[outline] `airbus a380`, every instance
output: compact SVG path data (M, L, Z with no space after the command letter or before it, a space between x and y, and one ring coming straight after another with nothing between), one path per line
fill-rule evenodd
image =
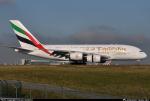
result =
M10 20L11 27L12 27L21 46L22 47L10 47L12 48L17 52L35 56L47 59L63 61L68 61L76 63L104 63L111 64L109 63L113 60L139 60L143 59L147 57L146 53L144 52L140 49L134 46L128 45L107 45L103 44L99 45L45 45L40 43L25 27L20 21L16 20Z

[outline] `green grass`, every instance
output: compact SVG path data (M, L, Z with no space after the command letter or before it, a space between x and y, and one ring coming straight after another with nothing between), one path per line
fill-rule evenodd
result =
M125 66L90 66L70 65L58 66L35 65L31 66L0 66L0 79L18 80L30 82L45 83L51 84L54 85L67 87L95 93L114 96L132 98L150 98L150 67L149 65L141 66L131 66L133 65Z

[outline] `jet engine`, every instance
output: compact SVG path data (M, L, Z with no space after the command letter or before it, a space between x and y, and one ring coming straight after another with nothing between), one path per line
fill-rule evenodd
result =
M70 53L70 60L73 60L76 61L74 60L79 61L83 60L83 53L77 52L73 52L75 53Z

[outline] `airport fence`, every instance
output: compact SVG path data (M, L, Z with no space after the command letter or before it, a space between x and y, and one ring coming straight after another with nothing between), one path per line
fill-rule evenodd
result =
M7 97L11 98L9 97L14 98L18 98L22 97L21 88L22 90L22 83L19 81L10 81L12 82L5 80L0 80L0 97L5 98L9 98Z
M41 84L26 82L14 80L0 80L0 97L3 98L17 98L32 99L43 98L41 99L56 98L87 98L91 99L108 98L114 98L110 96L99 95L92 93L86 92L82 92L78 90L68 88L64 87L61 85L62 86L57 86L46 84Z

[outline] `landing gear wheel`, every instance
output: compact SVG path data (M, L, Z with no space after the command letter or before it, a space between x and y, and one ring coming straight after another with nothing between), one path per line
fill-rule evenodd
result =
M107 61L102 65L111 65L112 61L110 60L108 61Z

